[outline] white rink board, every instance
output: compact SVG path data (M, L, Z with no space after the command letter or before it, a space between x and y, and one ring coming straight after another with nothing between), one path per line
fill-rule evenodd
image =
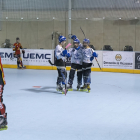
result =
M17 59L16 58L12 60L10 59L13 55L13 50L9 48L1 48L0 50L0 54L2 62L2 64L7 64L16 65L17 63Z
M135 52L130 52L112 51L96 51L98 55L98 57L97 59L99 63L101 68L110 68L127 69L134 69L135 63ZM25 49L25 52L24 57L22 53L21 56L23 60L23 64L29 66L51 66L48 61L50 59L54 64L54 50L50 50L30 49ZM12 61L10 58L11 58L13 54L13 50L8 48L1 48L0 50L0 54L2 61L3 64L15 65L17 64L17 60L15 57ZM91 67L95 68L99 68L99 67L95 59L94 58L93 63L94 65ZM118 55L118 57L115 56Z
M132 69L134 68L133 55L134 57L133 52L129 52L113 51L103 51L103 68L113 68L128 69Z
M31 49L25 49L25 53L24 56L21 52L21 55L23 62L24 65L29 65L44 66L50 66L49 61L48 63L49 58L52 62L53 58L52 55L53 51L51 50L47 50ZM14 60L9 59L11 58L13 54L13 50L11 49L0 49L0 54L2 61L3 64L7 64L16 65L17 63L17 58L12 59Z
M50 66L49 62L47 61L50 60L52 61L52 55L53 51L51 50L44 50L34 49L36 50L31 49L27 49L26 48L25 53L26 54L22 55L24 65L29 65L44 66Z

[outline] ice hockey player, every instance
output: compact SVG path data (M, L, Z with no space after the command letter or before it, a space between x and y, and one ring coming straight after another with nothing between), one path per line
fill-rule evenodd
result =
M89 44L89 39L84 39L83 42L83 51L82 49L83 59L82 67L83 71L83 79L84 83L83 88L82 86L80 90L83 91L87 91L87 89L89 93L90 91L91 77L91 72L92 62L94 58L94 57L98 57L98 56L94 50L88 46Z
M65 63L67 55L67 51L68 50L64 49L64 46L66 42L66 38L64 36L60 36L59 39L59 44L56 46L55 51L55 58L56 58L55 62L57 69L58 73L57 84L57 91L61 91L62 93L62 95L65 91L65 84L67 84L66 81L67 74L66 71L66 63Z
M26 68L23 64L21 56L20 49L22 49L21 43L19 42L20 40L17 36L16 41L16 43L14 45L13 51L15 51L15 56L17 59L17 67L18 69L25 68ZM23 49L22 51L23 55L25 52Z
M77 69L77 90L79 90L79 89L82 84L82 48L79 46L80 42L78 38L76 38L75 40L74 38L73 45L75 47L70 48L68 51L67 57L71 57L71 69L69 75L68 85L67 87L68 91L73 91L72 86L74 78L75 72Z
M6 84L4 76L3 65L2 67L1 56L0 58L0 132L2 130L6 130L7 128L7 118L6 107L4 103L3 102L3 93L4 85Z

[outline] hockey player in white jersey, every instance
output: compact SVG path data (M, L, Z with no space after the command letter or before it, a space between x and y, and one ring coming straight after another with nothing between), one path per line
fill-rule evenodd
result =
M78 38L75 39L75 37L73 43L74 47L70 48L68 51L68 52L67 56L70 57L71 57L71 69L69 75L68 85L67 87L68 91L73 91L72 86L74 78L75 72L77 69L77 90L79 90L79 89L82 84L82 48L79 46L80 42Z
M67 56L67 50L66 50L63 48L66 42L66 38L64 36L60 36L59 39L59 43L56 47L55 52L55 56L56 60L55 62L57 69L58 73L57 84L57 91L62 91L63 94L65 90L66 78L67 75L66 70L65 59Z
M91 72L92 62L94 58L94 57L98 57L98 56L94 50L88 46L89 42L89 39L84 39L83 42L83 50L82 48L83 60L82 66L83 72L83 79L84 83L83 88L82 86L80 90L83 91L87 91L87 89L90 93L91 76Z

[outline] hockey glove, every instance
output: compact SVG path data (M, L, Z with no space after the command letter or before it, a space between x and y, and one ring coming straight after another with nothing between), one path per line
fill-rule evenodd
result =
M25 50L22 50L23 55L25 52Z
M74 40L78 37L76 35L72 35L71 38L72 39Z
M71 57L70 56L69 52L68 54L67 52L67 58Z
M94 57L98 57L98 54L95 52L93 52L92 56Z
M93 61L94 57L92 57L94 56L90 57L90 61Z
M60 55L65 56L67 55L67 50L63 50L62 54Z
M80 46L75 49L77 50L81 49L80 48Z

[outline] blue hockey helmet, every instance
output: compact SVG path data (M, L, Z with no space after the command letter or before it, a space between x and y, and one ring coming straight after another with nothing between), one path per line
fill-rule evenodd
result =
M88 44L90 44L90 40L88 38Z
M59 43L64 42L62 41L66 41L66 37L62 36L60 36L59 39Z
M76 38L73 42L73 43L77 43L80 44L80 42L78 38Z
M89 39L86 39L86 37L83 41L83 43L89 43Z

